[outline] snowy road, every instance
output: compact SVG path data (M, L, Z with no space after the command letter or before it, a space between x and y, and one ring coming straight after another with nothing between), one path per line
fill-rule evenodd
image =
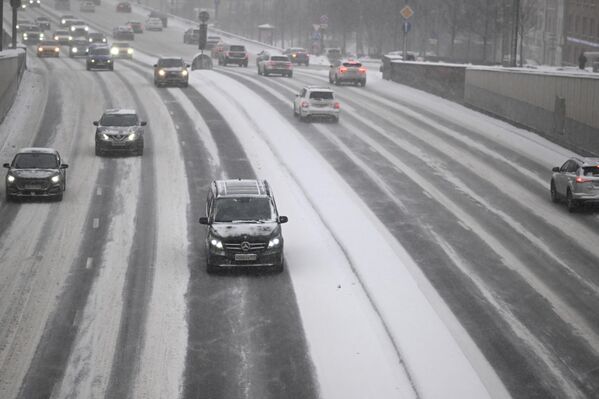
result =
M292 97L305 85L328 85L327 68L296 68L293 79L258 76L251 60L249 68L225 67L192 72L188 89L154 89L150 67L159 53L191 59L197 50L182 43L183 23L172 23L168 30L135 35L135 61L117 61L115 72L86 72L83 59L36 59L31 51L19 98L0 130L0 157L8 163L17 148L31 145L56 147L69 165L67 191L62 203L0 203L0 398L486 398L591 398L599 396L599 240L597 212L570 213L549 201L547 185L551 167L561 164L571 153L520 129L427 94L383 80L371 70L367 88L335 87L343 109L340 124L306 124L292 117ZM196 222L203 214L208 182L219 177L258 177L272 182L280 211L291 219L284 227L287 269L282 275L206 275L204 268L204 228ZM149 122L144 157L95 157L92 124L107 107L133 107ZM114 14L114 3L105 0L95 13L82 16L103 32L130 19L146 19L141 15ZM28 14L58 16L45 8Z

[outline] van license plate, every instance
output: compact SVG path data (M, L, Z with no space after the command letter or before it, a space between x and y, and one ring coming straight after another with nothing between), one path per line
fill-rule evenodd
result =
M238 261L254 261L257 259L257 255L255 254L235 254L235 260Z

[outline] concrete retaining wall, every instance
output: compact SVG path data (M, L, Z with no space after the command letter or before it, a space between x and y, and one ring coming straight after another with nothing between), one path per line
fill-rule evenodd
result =
M383 57L383 78L395 81L455 101L462 102L464 98L464 88L466 69L466 65L441 64L435 63L415 62L411 61L407 62L393 60L387 57Z
M465 88L465 103L508 120L527 127L560 144L582 154L599 155L599 78L593 76L540 73L513 70L472 68L467 70Z
M26 66L26 51L23 49L17 49L15 50L8 50L0 52L0 122L2 121L10 109L16 96L21 78Z

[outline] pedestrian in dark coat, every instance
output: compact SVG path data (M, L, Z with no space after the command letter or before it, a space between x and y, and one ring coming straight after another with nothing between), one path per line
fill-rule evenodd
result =
M584 70L587 62L587 58L584 53L585 52L581 52L581 53L578 59L579 65L579 69Z

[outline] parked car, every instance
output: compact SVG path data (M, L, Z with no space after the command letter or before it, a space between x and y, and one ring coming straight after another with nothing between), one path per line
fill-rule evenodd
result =
M282 53L288 56L291 62L298 65L305 64L307 67L309 64L309 55L307 51L303 48L288 48Z
M80 3L80 12L95 12L95 6L93 2L91 1L84 1Z
M302 89L296 96L293 105L294 116L298 116L301 121L306 121L313 118L324 118L333 120L335 122L339 122L340 114L340 104L335 98L334 91L327 87L307 86Z
M101 118L92 124L96 126L95 135L95 155L100 156L109 153L124 153L142 156L144 149L144 127L148 123L140 120L135 110L131 109L108 109L103 114Z
M112 37L116 40L128 40L132 41L135 39L133 31L131 27L124 25L126 26L119 26L114 28L113 30Z
M73 58L76 57L83 57L87 56L88 52L89 43L87 39L82 38L78 38L72 40L69 45L69 57Z
M199 34L199 29L195 28L189 28L184 32L183 39L183 43L186 44L191 44L198 45L199 43L199 38L200 32Z
M145 29L149 31L161 31L163 30L163 26L162 21L158 18L150 18L146 21L145 25Z
M127 2L118 2L116 6L116 12L131 13L131 4Z
M116 43L112 43L111 50L111 54L112 54L114 58L121 58L132 59L134 51L131 47L129 43L123 42L114 42Z
M54 57L58 58L60 54L60 45L57 41L53 40L42 40L37 46L37 53L36 51L38 57Z
M52 198L59 201L63 200L63 194L66 189L66 170L69 166L62 162L61 156L56 150L49 148L32 147L20 149L14 157L11 163L5 163L3 166L8 169L5 180L6 186L6 201L12 201L18 198Z
M218 65L222 65L235 64L246 67L248 66L248 54L246 50L244 45L235 44L237 45L225 45L222 52L219 55Z
M283 76L292 77L293 73L293 65L289 59L288 55L278 54L271 54L266 58L261 60L258 65L258 74L261 75L267 76L271 74L279 74Z
M154 65L154 84L158 87L166 85L172 85L186 87L188 86L189 70L188 72L189 65L186 64L181 57L160 57Z
M288 217L279 215L275 199L271 188L266 180L216 180L211 183L206 202L206 216L199 219L200 224L207 225L207 231L205 243L206 251L206 269L208 273L227 269L248 267L271 270L275 272L282 272L284 267L284 242L281 225L288 222Z
M366 84L366 69L360 62L352 60L337 60L329 67L329 82L337 85L348 82L357 85L361 85L363 88Z
M127 25L131 28L134 33L143 33L144 29L144 27L142 23L138 21L129 21L125 24Z
M550 189L551 201L556 202L565 201L570 212L574 212L578 208L586 204L599 204L599 158L581 157L572 157L560 167L554 167L550 185Z
M111 54L110 49L107 45L93 45L88 48L88 53L86 61L86 68L88 71L93 69L97 69L114 70L114 63L113 58Z

